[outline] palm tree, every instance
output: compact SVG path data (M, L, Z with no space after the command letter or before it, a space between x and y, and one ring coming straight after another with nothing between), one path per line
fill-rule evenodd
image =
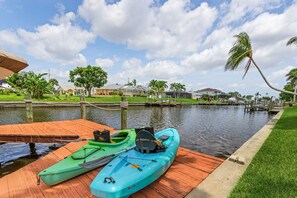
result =
M297 37L296 36L291 38L290 38L286 45L288 46L289 45L296 44L297 46Z
M180 83L171 83L170 86L170 90L174 91L175 93L175 101L177 97L180 97L176 95L179 94L181 92L186 90L185 85Z
M168 86L167 85L167 81L159 80L151 80L149 84L149 87L151 87L153 91L154 90L157 94L158 97L159 93L163 93Z
M240 63L241 63L246 59L244 58L248 58L247 64L246 64L245 68L245 72L243 76L243 78L244 78L248 71L252 63L257 69L261 75L266 84L272 89L276 91L283 92L296 95L297 93L279 89L274 87L269 83L257 64L255 62L253 58L253 52L252 47L249 36L246 32L242 32L239 34L234 36L237 40L232 47L229 52L230 57L229 57L225 66L225 71L228 70L236 70Z
M287 81L290 81L294 86L294 91L296 94L297 90L297 68L295 68L291 70L290 71L286 76L287 77ZM296 95L294 95L293 102L297 101L296 100Z

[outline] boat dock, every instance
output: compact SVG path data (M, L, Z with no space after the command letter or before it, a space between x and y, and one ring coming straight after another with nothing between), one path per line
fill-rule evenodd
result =
M93 197L90 192L90 184L95 177L102 168L99 168L55 186L47 186L41 181L40 185L37 185L37 179L36 175L42 170L58 162L78 149L87 142L83 141L81 142L72 142L44 156L24 167L10 174L0 178L0 197L68 197ZM225 160L183 148L179 148L175 161L168 171L160 178L145 188L130 197L184 197L189 193L220 165ZM76 139L77 137L84 138L91 138L93 130L108 129L112 130L113 128L107 126L84 120L66 120L68 121L47 122L27 124L11 125L0 126L1 136L6 138L9 128L13 131L11 136L17 135L19 137L28 136L23 140L27 140L28 137L36 138L38 140L37 136L41 138L39 141L46 140L45 138L48 134L50 140L56 139L55 135L61 138L68 137ZM50 134L40 131L43 128L36 128L40 130L32 130L31 128L35 126L49 128ZM61 129L68 132L63 134ZM1 131L6 128L6 133ZM1 142L5 139L0 139ZM16 139L20 141L23 139Z
M93 130L99 130L103 131L105 129L112 131L115 131L115 129L111 127L86 120L82 119L76 120L70 120L47 122L39 122L22 124L4 125L0 126L0 142L14 142L37 143L52 143L59 142L58 139L65 140L71 140L81 138L93 138Z
M145 102L145 106L152 106L167 107L174 107L178 105L182 105L179 103L173 102L169 102L163 101L165 102Z

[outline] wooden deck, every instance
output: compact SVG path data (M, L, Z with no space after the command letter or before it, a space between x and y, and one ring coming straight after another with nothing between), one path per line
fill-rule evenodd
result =
M57 197L61 198L76 197L93 197L90 192L89 185L101 169L99 168L60 184L52 187L47 186L41 181L41 185L37 185L37 180L36 176L39 172L48 167L63 159L88 142L72 142L58 149L20 169L10 174L0 178L0 198L13 197ZM224 160L196 152L183 148L179 148L176 159L168 171L159 179L147 187L130 197L152 198L171 197L184 197L194 188L200 183L215 169L221 164ZM67 121L47 122L41 122L37 123L0 126L0 141L27 142L53 142L58 138L65 139L88 138L92 138L92 131L99 130L108 129L112 131L116 129L85 120L65 120Z
M57 139L63 139L65 140L81 138L93 138L93 130L102 130L107 129L112 131L116 130L114 128L92 122L87 120L80 119L78 120L71 120L48 122L36 122L34 123L22 124L4 125L0 126L0 142L15 142L38 143L48 143L57 142Z
M4 177L0 178L0 198L13 197L57 197L61 198L76 197L93 197L90 192L89 185L101 169L99 168L53 187L46 186L43 182L38 186L37 183L36 174L67 156L82 146L86 142L77 142L73 143L70 143L24 167ZM183 148L179 148L177 156L173 164L167 172L159 179L147 187L131 196L132 197L137 198L139 197L144 198L179 197L184 197L196 187L200 183L215 169L224 161L221 159L196 152Z

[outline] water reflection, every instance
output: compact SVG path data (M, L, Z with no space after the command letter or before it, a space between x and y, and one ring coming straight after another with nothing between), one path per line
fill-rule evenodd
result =
M179 107L129 107L128 112L128 128L133 128L147 126L151 126L158 130L170 127L176 128L179 132L181 137L181 146L197 151L211 155L225 158L231 154L264 125L271 117L265 112L245 113L243 107L237 106L225 106L221 107L213 106L200 106L190 105ZM80 107L71 107L63 108L60 107L56 108L34 108L34 122L73 119L80 119ZM88 107L86 113L87 119L96 122L111 126L120 129L120 111L111 111ZM0 145L0 162L3 164L29 154L29 146L25 144L17 144L8 144ZM25 108L12 108L0 110L0 125L18 123L25 123ZM47 144L39 144L37 147L37 152L42 155L50 151Z

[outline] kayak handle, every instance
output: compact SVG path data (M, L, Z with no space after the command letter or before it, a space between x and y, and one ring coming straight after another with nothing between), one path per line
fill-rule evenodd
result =
M115 180L111 177L105 177L104 182L105 183L115 183Z

